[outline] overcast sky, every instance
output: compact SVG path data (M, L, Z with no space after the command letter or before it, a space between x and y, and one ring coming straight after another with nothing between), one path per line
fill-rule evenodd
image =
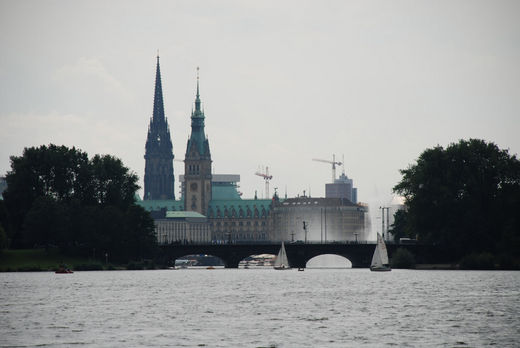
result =
M215 174L240 174L243 197L264 196L264 181L254 174L260 165L267 166L272 174L271 189L294 196L310 190L312 196L324 196L325 183L331 181L331 166L311 159L345 158L345 171L359 189L358 200L376 205L390 202L393 187L401 178L399 171L415 161L424 149L478 137L516 154L520 153L520 1L138 1L0 1L0 175L10 169L10 155L21 155L24 147L53 143L77 147L92 154L114 154L139 175L141 186L144 172L144 147L153 105L156 53L160 51L165 110L171 129L175 158L183 160L190 129L190 114L195 97L196 67L200 66L200 87ZM175 162L176 188L179 193L178 176L184 172L183 162Z

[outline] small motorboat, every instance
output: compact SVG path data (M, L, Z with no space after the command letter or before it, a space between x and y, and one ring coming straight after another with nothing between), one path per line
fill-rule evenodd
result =
M57 274L70 274L74 273L73 271L63 265L62 265L54 272Z

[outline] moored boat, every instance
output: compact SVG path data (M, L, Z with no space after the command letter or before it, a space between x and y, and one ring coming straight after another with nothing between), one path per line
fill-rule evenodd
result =
M75 273L64 265L60 265L58 269L54 272L57 274L68 274Z

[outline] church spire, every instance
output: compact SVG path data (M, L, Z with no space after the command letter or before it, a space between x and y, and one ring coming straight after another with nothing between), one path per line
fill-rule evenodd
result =
M199 67L197 67L197 87L196 94L195 105L195 109L196 113L198 110L198 112L202 111L200 109L201 100L200 102L199 84Z
M200 90L199 81L199 69L197 66L197 83L195 103L195 108L192 112L191 117L191 134L188 143L187 153L189 153L191 147L194 146L198 149L198 153L201 155L209 156L209 144L207 139L205 135L204 125L205 121L205 117L204 113L201 108Z
M157 54L156 76L155 87L154 103L153 114L153 119L157 121L164 120L165 116L164 115L164 108L162 90L161 76L160 71L159 54Z
M175 199L174 188L175 190L174 181L173 160L174 158L170 132L164 111L162 89L159 59L159 54L157 54L156 76L153 115L150 121L145 148L144 199Z

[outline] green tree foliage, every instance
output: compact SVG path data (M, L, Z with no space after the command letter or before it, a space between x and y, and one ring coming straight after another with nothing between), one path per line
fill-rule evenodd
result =
M62 146L49 145L36 148L26 148L20 157L11 157L11 170L6 177L8 187L4 194L5 204L15 246L54 245L65 251L80 252L91 255L97 250L99 256L108 253L113 261L121 261L148 256L155 248L154 224L148 213L141 207L135 204L138 177L129 171L118 158L106 155L102 156L98 155L89 160L87 154L79 150Z
M404 210L398 210L394 215L394 222L391 227L390 233L394 236L394 242L399 242L400 238L416 238L412 231L409 230L408 219L408 213Z
M405 268L403 269L411 268L415 268L415 258L413 254L409 251L406 249L402 248L398 248L393 254L391 260L391 267L394 268Z
M3 199L0 199L0 249L4 249L8 247L9 242L8 233L7 234L8 229L8 225L7 214L4 201Z
M83 203L88 203L92 196L92 187L89 187L90 181L90 172L87 154L74 148L70 149L64 146L49 145L37 148L33 147L24 149L23 157L11 156L11 170L6 177L8 188L3 194L12 231L12 238L15 245L20 243L23 239L21 233L25 218L28 213L32 208L35 201L40 197L46 197L57 202L67 202L76 199Z
M417 236L419 240L439 244L462 255L472 252L511 253L518 252L520 245L520 178L520 162L515 155L510 155L507 150L501 150L495 144L471 138L449 146L445 149L439 146L423 151L416 163L401 171L403 176L401 181L394 187L394 191L405 197L408 210L402 230Z
M1 224L0 225L0 251L7 248L8 246L8 242L7 235Z
M463 257L460 262L460 269L486 270L490 270L495 269L495 263L494 258L492 254L487 252L478 254L472 253Z

